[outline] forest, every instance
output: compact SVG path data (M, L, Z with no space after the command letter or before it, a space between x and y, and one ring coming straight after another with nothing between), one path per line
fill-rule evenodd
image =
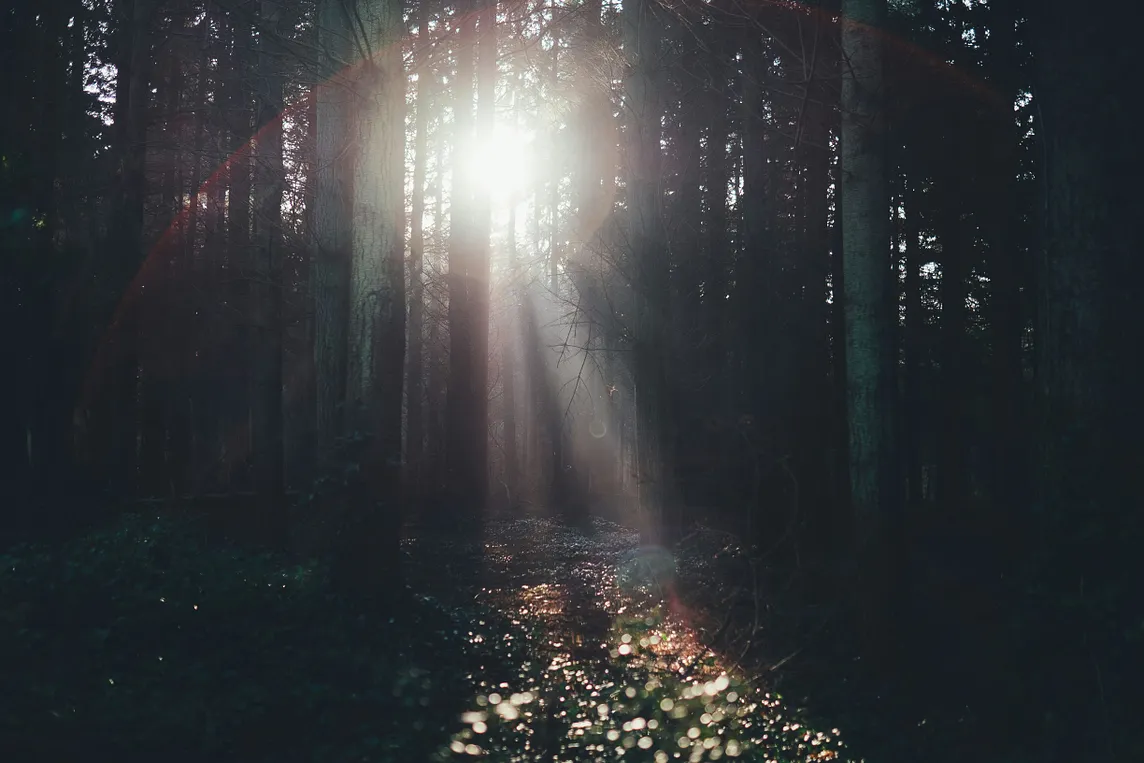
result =
M768 761L1144 761L1135 721L1144 666L1144 410L1140 392L1144 321L1131 284L1144 282L1144 153L1130 129L1144 71L1129 7L1032 0L4 0L0 15L0 329L6 362L0 401L0 759L232 761Z

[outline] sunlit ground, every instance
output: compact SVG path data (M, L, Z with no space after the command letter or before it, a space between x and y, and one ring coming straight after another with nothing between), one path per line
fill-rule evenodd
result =
M697 637L698 617L680 604L674 592L675 559L665 549L640 549L635 533L597 519L587 534L539 519L490 523L482 543L428 537L406 541L405 569L414 593L398 615L363 608L332 593L322 569L205 540L197 522L135 518L56 548L22 547L0 556L0 669L15 689L0 695L0 749L18 751L3 760L75 759L95 748L121 760L334 761L450 760L480 757L496 761L700 761L730 758L759 761L835 760L846 756L837 731L823 732L767 689L745 680Z
M467 635L472 644L501 651L507 663L523 666L513 680L495 682L474 677L481 689L462 719L464 726L440 753L439 759L478 757L508 761L703 761L730 758L766 761L819 761L846 757L837 728L828 732L807 728L781 698L743 680L702 644L670 592L670 562L665 551L640 552L635 534L600 522L591 538L538 519L502 525L491 532L484 551L492 585L482 589L476 599L509 620L516 630L507 632L490 618Z

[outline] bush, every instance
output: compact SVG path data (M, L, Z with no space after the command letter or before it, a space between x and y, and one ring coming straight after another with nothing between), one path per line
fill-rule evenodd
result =
M361 610L329 593L323 568L291 564L280 558L207 543L194 521L135 516L114 527L58 547L21 545L0 558L0 673L12 688L0 693L0 749L16 751L4 760L28 760L96 752L130 759L223 760L390 760L387 750L429 750L455 728L459 710L450 703L467 696L465 657L452 634L460 629L447 613L423 600L409 600L397 617Z

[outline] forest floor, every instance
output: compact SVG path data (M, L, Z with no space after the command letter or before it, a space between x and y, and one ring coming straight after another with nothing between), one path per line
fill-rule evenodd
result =
M707 647L693 623L697 617L676 593L678 569L674 556L664 549L639 547L637 533L609 522L595 520L587 530L570 528L548 520L528 519L497 523L487 530L478 587L471 599L494 614L467 635L473 644L488 644L502 657L495 662L518 667L514 674L491 675L478 681L479 692L463 718L465 726L450 739L450 750L457 755L486 754L498 760L527 761L666 760L707 761L724 757L763 761L838 760L845 756L838 730L815 730L777 695L749 681Z
M72 755L123 760L222 761L405 761L483 758L496 761L704 761L725 758L778 762L846 759L838 729L819 728L767 687L753 682L704 643L703 615L688 608L677 593L685 563L664 549L640 548L635 532L600 520L577 530L541 518L500 521L487 526L482 542L459 545L425 537L404 543L410 595L397 616L365 613L330 592L322 568L220 546L196 535L193 523L139 518L57 547L20 546L0 557L0 754L5 761L59 760Z

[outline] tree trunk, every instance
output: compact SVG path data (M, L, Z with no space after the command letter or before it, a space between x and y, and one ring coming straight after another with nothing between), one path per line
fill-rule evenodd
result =
M285 484L282 379L283 355L282 299L284 250L282 232L282 203L285 184L282 135L283 80L278 61L266 39L266 31L277 35L280 23L278 3L273 0L261 0L261 24L264 31L259 40L259 100L256 154L258 208L254 225L257 242L253 272L251 324L252 343L252 443L255 491L260 505L259 531L271 544L279 544L285 539Z
M426 383L426 411L427 427L425 453L426 457L425 470L426 478L425 485L435 501L443 498L446 472L445 463L445 419L448 372L448 359L442 329L446 317L436 312L429 316L429 325L426 340L428 347L428 367ZM445 184L440 170L444 165L446 141L438 135L435 148L438 173L433 209L433 224L434 240L439 243L435 251L436 268L439 272L444 270L444 258L439 246L444 237L446 215L445 210Z
M405 453L406 465L406 482L411 497L421 496L423 486L423 466L425 450L424 379L424 230L426 170L428 163L428 127L435 74L423 60L418 72L414 98L416 113L414 148L414 165L411 206L409 269L410 291L409 296L407 418ZM423 47L428 37L428 10L423 5L419 10L419 42Z
M301 146L304 165L302 229L310 234L299 246L297 274L297 293L302 304L301 343L295 361L300 368L301 382L295 409L297 420L292 437L287 438L293 441L293 461L287 465L287 484L299 489L312 484L317 476L317 378L314 356L316 334L314 269L316 248L313 237L316 225L317 191L317 142L318 126L317 109L319 84L312 83L304 101L306 130ZM317 26L310 32L316 50L320 50L321 40Z
M514 282L510 287L509 299L510 307L503 331L502 372L504 391L503 409L505 465L504 480L510 510L519 504L519 468L517 426L516 350L519 339L519 296ZM509 279L514 279L518 265L516 236L517 216L514 202L509 215L506 243Z
M1021 243L1022 233L1026 233L1021 220L1018 177L1020 171L1018 130L1012 108L1021 87L1017 58L1016 19L1009 13L1002 12L1000 20L991 31L990 41L996 68L994 73L1001 92L1000 102L991 115L994 173L990 177L995 191L989 195L988 229L990 256L989 265L993 368L993 415L996 449L992 458L992 495L995 505L1002 508L1002 519L1007 529L1007 543L1024 545L1027 516L1020 507L1027 502L1027 483L1029 463L1022 433L1028 429L1028 408L1024 389L1022 340L1025 318L1022 308L1021 274L1027 271L1027 258Z
M728 368L727 317L728 271L731 260L731 243L728 231L729 213L727 200L732 171L732 159L728 150L731 126L727 93L731 92L731 77L730 52L716 47L718 57L716 86L711 99L711 117L707 134L707 156L704 180L706 227L702 281L704 291L702 324L704 349L701 355L702 368L711 376L707 386L711 412L717 422L725 422L733 418L732 402L728 393L733 376ZM734 429L716 425L711 444L722 462L729 458L731 448L738 447L731 439ZM711 496L706 500L713 505L723 506L734 500L725 480L717 476L707 485Z
M660 195L661 133L661 108L657 67L660 37L654 4L648 0L636 0L623 9L622 21L625 53L629 66L625 84L628 108L626 129L628 145L627 200L629 239L636 283L634 374L637 415L639 521L641 536L650 543L668 539L674 528L664 527L670 454L664 446L672 440L664 428L667 423L665 356L669 292L669 268L666 260Z
M490 290L491 266L490 249L491 209L488 194L479 194L474 199L473 261L471 274L470 313L472 332L472 401L470 435L472 482L470 496L476 500L475 510L483 511L489 492L488 475L488 401ZM483 0L484 4L479 15L477 77L478 105L476 131L479 141L487 145L492 139L495 119L497 36L496 18L497 0Z
M200 35L195 63L197 83L195 87L191 168L188 185L190 200L186 218L184 249L190 280L198 287L184 296L189 339L194 345L186 349L184 371L179 380L179 421L182 432L181 442L174 443L176 464L180 461L178 494L193 493L200 489L205 460L202 445L210 419L201 410L209 407L208 378L203 362L211 339L202 333L202 317L209 307L200 296L208 271L204 261L209 252L207 240L216 222L208 216L203 223L201 211L204 202L210 204L209 188L204 186L203 180L209 108L208 94L211 78L208 66L214 8L213 3L207 2L197 31ZM206 234L200 238L200 225Z
M345 400L348 341L350 267L352 253L351 205L353 196L352 181L353 157L349 149L350 85L345 68L349 66L351 29L341 0L323 0L319 7L319 41L324 73L330 78L317 87L317 138L316 155L313 271L315 323L314 349L317 450L320 464L328 465L332 457L335 440L342 433L343 405Z
M819 476L832 467L827 456L834 438L831 429L833 420L829 406L823 404L830 396L830 319L827 300L827 282L830 270L831 234L829 224L828 190L830 183L831 154L829 140L835 116L828 103L830 92L826 82L837 73L836 36L837 28L819 17L815 22L810 41L812 54L798 150L801 155L805 223L804 240L806 264L802 271L802 294L799 323L804 329L798 334L806 345L795 354L799 360L799 414L792 433L796 444L794 468L799 486L800 512L811 519L807 526L808 538L814 538L813 545L826 552L827 546L818 541L830 533L828 507L834 500L828 481Z
M510 210L505 244L509 285L508 290L509 307L503 331L502 356L502 371L504 390L503 410L505 463L504 480L508 509L515 510L520 506L520 451L518 439L517 406L517 349L520 343L521 325L521 294L517 285L518 254L517 249L517 198L510 199ZM519 103L514 98L513 122L519 123ZM518 90L522 83L522 73L517 71L516 84Z
M230 92L231 111L234 127L234 141L237 148L229 161L230 183L228 206L228 239L227 246L228 268L231 280L231 298L237 310L246 317L250 296L252 159L251 154L252 123L253 119L249 75L253 71L252 52L254 37L251 26L241 14L231 13L234 32L233 70L244 73L235 77ZM231 473L229 488L234 489L247 489L248 462L250 454L250 433L249 415L251 403L247 378L251 327L245 319L239 325L230 361L230 423L235 432L232 441L239 473Z
M1037 664L1037 687L1052 713L1037 715L1044 757L1081 759L1096 751L1107 760L1134 757L1119 745L1131 743L1132 702L1138 693L1139 648L1125 636L1138 623L1143 525L1138 507L1143 483L1139 385L1144 329L1135 288L1142 276L1139 224L1141 188L1122 179L1139 177L1144 165L1132 131L1131 100L1120 96L1140 85L1141 65L1131 46L1139 30L1098 14L1077 14L1070 3L1048 0L1030 7L1038 114L1037 132L1046 165L1042 168L1046 223L1046 246L1037 264L1039 469L1033 544L1050 625L1036 630L1050 638L1037 653L1051 656L1051 665Z
M538 397L551 450L549 497L549 510L560 508L568 519L573 519L567 511L570 507L565 490L566 447L567 443L564 412L560 407L560 395L555 374L549 372L545 359L550 354L541 349L539 365L534 364L534 379L537 385L545 385ZM557 137L554 128L549 134L549 152L548 205L550 217L547 265L549 299L537 302L536 307L558 303L560 296L560 264L563 253L560 205L560 183L563 173L563 163L557 160ZM550 30L553 40L549 70L549 85L553 92L558 92L559 82L561 41L559 28L555 26ZM530 320L534 323L539 320L548 323L547 317L542 319L534 313ZM538 331L535 341L542 342L541 335Z
M779 425L775 401L779 395L778 383L783 371L779 355L781 330L778 325L783 309L778 279L777 249L768 223L773 202L768 195L768 146L764 116L766 110L768 55L759 29L753 24L747 27L742 46L741 97L740 105L743 187L740 207L741 219L741 266L745 277L736 280L737 343L743 350L744 413L749 413L753 421L752 432L765 434L765 442L775 444L763 452L750 454L754 459L772 463L778 460ZM760 519L770 514L762 512L758 486L747 485L750 503L746 509L752 541L770 543L759 535L773 526L760 524ZM750 482L754 480L753 470L748 470Z
M702 209L701 132L706 116L700 102L681 113L674 159L678 167L678 182L672 203L670 240L671 322L671 345L668 349L676 358L694 358L698 353L701 340L696 328L703 318L701 239ZM693 433L702 431L707 406L684 407L674 400L668 403L671 419L667 427L674 439L669 445L679 469L675 477L681 500L677 508L681 512L684 505L695 505L701 502L699 493L702 470L698 467L709 445ZM693 363L673 371L672 389L700 389L709 370ZM680 527L687 518L676 513L669 522ZM716 400L714 395L706 395L705 402Z
M903 426L907 493L906 504L910 516L920 516L924 496L922 485L922 459L923 447L921 422L925 413L922 403L922 384L924 317L921 295L921 268L924 261L920 240L919 197L915 182L907 177L905 181L905 308L904 353L905 358Z
M944 521L961 522L968 517L969 489L966 428L966 356L968 245L970 237L966 235L966 221L962 220L959 207L954 200L946 200L940 213L941 266L941 404L940 409L941 431L938 450L938 501Z
M385 603L400 591L400 571L402 412L405 348L404 200L404 120L405 78L400 40L403 32L401 0L372 0L359 4L358 12L365 35L362 46L371 57L361 63L361 73L356 83L353 241L347 394L350 423L363 434L366 447L361 465L363 493L353 492L335 573L341 587Z
M123 296L119 305L111 301L101 304L97 314L109 321L103 346L98 348L96 371L109 394L108 399L99 401L101 425L92 428L103 433L112 445L97 463L105 469L113 492L122 498L131 495L136 490L138 423L137 392L139 353L138 332L134 325L139 316L138 287L131 282L144 259L143 229L146 180L144 172L150 51L150 0L120 0L115 7L125 22L116 36L118 73L112 137L117 161L114 198L108 235L108 251L114 254L113 264L109 264L104 293ZM87 396L97 391L89 388Z
M841 142L841 217L843 244L846 380L852 513L855 521L855 550L861 567L861 620L868 649L876 659L892 655L891 629L893 556L900 551L890 546L888 532L897 519L894 444L895 360L890 336L896 314L890 252L890 228L885 136L882 111L883 61L882 25L886 14L886 0L842 0L842 55L848 65L843 67Z
M450 213L450 232L448 274L449 297L448 314L450 349L445 418L445 459L447 490L450 512L462 511L461 504L474 500L472 490L476 482L474 455L471 451L473 412L478 403L474 398L474 357L473 346L477 332L473 321L477 224L472 177L463 153L474 150L473 88L476 17L466 2L460 10L462 15L457 42L457 72L455 82L454 152L460 159L454 163ZM466 520L478 519L475 515L465 512Z

